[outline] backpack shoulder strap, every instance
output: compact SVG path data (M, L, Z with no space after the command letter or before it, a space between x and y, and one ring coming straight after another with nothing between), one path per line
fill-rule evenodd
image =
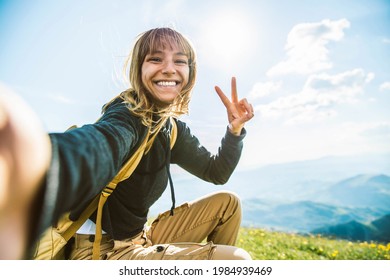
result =
M100 194L96 196L93 200L83 212L77 220L73 222L71 226L62 234L63 238L67 241L73 236L82 225L93 213L97 208L96 227L95 238L93 246L93 254L92 259L99 259L100 251L100 245L102 237L102 213L103 207L109 196L115 189L118 183L129 178L134 171L141 159L143 155L150 136L150 131L148 131L146 136L138 149L122 167L113 179L107 185ZM176 141L177 135L177 125L175 120L171 117L170 120L172 127L170 135L170 148L172 149ZM68 130L75 128L77 126L71 126Z
M99 199L97 208L96 227L95 237L93 246L93 250L92 259L97 260L100 256L100 245L102 237L102 214L103 206L106 201L108 197L115 189L118 183L128 178L133 172L142 158L148 142L150 134L149 130L142 144L138 149L121 169L114 178L103 190ZM170 135L170 148L172 149L176 141L177 137L177 125L175 120L171 116L170 120L172 127Z
M63 238L67 241L73 236L82 225L94 212L98 207L99 201L104 200L104 203L107 198L114 190L116 186L119 182L128 178L135 169L141 159L147 142L149 137L149 131L147 135L137 150L125 164L110 183L106 186L100 194L95 197L87 207L81 214L77 220L73 222L71 226L62 234Z
M144 153L150 134L149 130L146 136L140 146L136 151L130 158L123 166L117 174L107 185L102 191L98 200L94 203L98 202L97 206L96 227L95 237L93 246L93 250L92 259L96 260L99 259L100 253L100 245L102 237L102 217L103 207L108 198L115 189L118 183L129 178L137 166L141 159ZM94 208L96 209L96 204ZM90 217L88 215L87 219ZM84 222L87 220L85 218Z
M177 130L177 124L174 118L172 117L170 117L170 122L172 127L170 135L170 148L172 149L176 141L177 137L177 132L178 128Z

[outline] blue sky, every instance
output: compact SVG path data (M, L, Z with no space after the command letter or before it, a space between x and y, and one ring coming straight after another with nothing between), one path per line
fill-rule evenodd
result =
M278 0L248 1L166 1L158 0L134 1L130 0L84 1L4 1L0 1L0 81L20 94L36 111L48 131L62 131L73 124L81 125L95 121L99 116L101 106L126 87L121 78L121 68L135 38L138 34L151 28L165 26L174 27L192 40L198 53L199 74L188 116L183 118L206 147L215 152L227 125L226 111L213 89L216 84L229 94L231 76L237 76L239 96L248 98L255 108L255 117L247 126L248 133L240 168L250 168L273 163L312 159L334 155L352 155L390 152L390 1L377 0L297 1Z

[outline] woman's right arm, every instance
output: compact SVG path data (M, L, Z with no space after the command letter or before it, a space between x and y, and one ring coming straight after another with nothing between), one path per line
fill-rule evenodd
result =
M23 100L5 89L0 88L0 218L0 259L16 259L21 258L24 250L33 243L43 230L55 222L63 213L75 208L80 207L101 190L113 177L130 154L141 136L135 130L139 131L140 125L131 115L126 107L122 104L113 105L96 124L84 126L65 133L53 133L48 136L36 115Z
M99 120L97 123L85 125L79 128L73 129L64 133L58 133L50 134L53 150L53 155L50 169L47 175L47 184L48 192L51 188L57 189L56 200L51 202L55 204L55 209L53 213L53 218L56 219L63 213L70 210L81 211L88 205L89 201L103 189L117 173L125 161L134 149L141 137L140 128L140 123L137 118L132 117L128 109L122 104L117 103L111 106ZM53 188L50 184L54 184Z

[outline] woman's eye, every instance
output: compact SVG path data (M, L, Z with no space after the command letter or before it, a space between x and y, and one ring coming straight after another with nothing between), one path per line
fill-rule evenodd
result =
M189 63L185 60L176 60L175 63L181 65L186 65Z
M163 61L161 60L163 59L156 57L152 57L147 60L150 62L155 62L155 63Z

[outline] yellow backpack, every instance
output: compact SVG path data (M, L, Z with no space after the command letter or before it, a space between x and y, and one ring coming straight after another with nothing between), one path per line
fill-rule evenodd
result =
M69 212L64 214L59 220L56 227L50 227L45 231L40 239L37 243L33 259L40 260L61 259L65 259L65 246L83 224L94 212L97 208L96 226L96 230L93 248L93 254L92 259L99 259L100 251L100 246L102 235L102 214L103 206L109 196L115 189L118 183L130 177L140 161L143 155L149 139L149 132L138 149L125 164L110 183L104 188L100 194L96 196L93 200L82 213L76 221L72 221L69 217ZM177 138L177 126L173 118L169 118L172 125L171 137L170 141L171 145L171 150Z

